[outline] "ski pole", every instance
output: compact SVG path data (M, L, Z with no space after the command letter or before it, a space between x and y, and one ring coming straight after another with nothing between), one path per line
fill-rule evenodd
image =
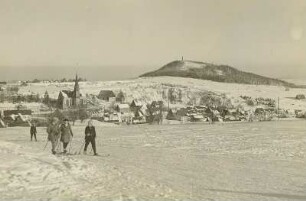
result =
M61 151L60 141L58 139L57 143L56 148L57 151Z
M80 148L78 154L81 154L82 149L85 144L85 143L84 141Z
M91 143L91 148L90 155L93 151L93 148Z
M43 152L45 150L48 144L49 140L48 139L43 149Z
M72 144L73 136L72 136L69 147L68 153L70 153Z

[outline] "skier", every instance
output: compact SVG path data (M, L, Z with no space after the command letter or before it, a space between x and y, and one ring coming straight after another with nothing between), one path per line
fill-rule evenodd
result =
M60 137L60 132L58 122L58 118L54 117L51 121L51 122L48 127L47 130L48 136L48 140L51 141L52 147L52 154L56 154L56 151L55 150L58 143L59 135Z
M31 125L30 130L31 138L31 142L34 135L35 141L37 141L36 134L37 134L36 125L34 121Z
M88 121L88 125L85 129L85 141L84 154L86 154L88 145L90 144L88 143L91 143L93 151L94 151L94 155L98 155L96 151L96 142L95 144L96 133L95 128L92 123L92 120L90 120Z
M70 124L69 125L69 121L68 119L64 119L64 123L62 124L60 129L61 135L61 142L63 143L63 147L64 153L67 153L67 147L73 136L73 135Z

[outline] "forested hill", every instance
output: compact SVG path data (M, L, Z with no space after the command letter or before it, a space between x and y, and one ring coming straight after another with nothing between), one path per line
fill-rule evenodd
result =
M224 65L217 65L208 63L193 61L174 61L167 64L159 69L155 71L149 72L142 75L140 77L170 76L180 77L184 77L215 81L219 82L234 83L250 84L259 85L270 85L292 87L299 87L292 83L287 82L282 80L271 78L255 74L254 73L244 72L230 66Z

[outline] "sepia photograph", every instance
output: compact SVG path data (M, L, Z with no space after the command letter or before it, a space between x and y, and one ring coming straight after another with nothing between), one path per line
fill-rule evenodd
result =
M224 201L306 201L306 0L0 0L0 200L7 201Z

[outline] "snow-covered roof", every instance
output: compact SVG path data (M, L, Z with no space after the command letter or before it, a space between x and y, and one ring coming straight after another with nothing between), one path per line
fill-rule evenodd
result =
M148 109L146 104L144 104L141 106L141 110L144 110Z
M193 118L198 119L203 119L204 118L203 115L201 115L195 114L197 115L193 115L192 114Z
M68 94L64 91L60 91L60 94L65 98L69 98Z
M138 107L142 107L140 106L144 105L142 101L138 100L133 100L134 105Z
M116 97L114 92L111 90L101 90L98 96L98 98L105 98Z
M118 107L120 109L129 109L129 105L127 104L118 104L117 108Z

